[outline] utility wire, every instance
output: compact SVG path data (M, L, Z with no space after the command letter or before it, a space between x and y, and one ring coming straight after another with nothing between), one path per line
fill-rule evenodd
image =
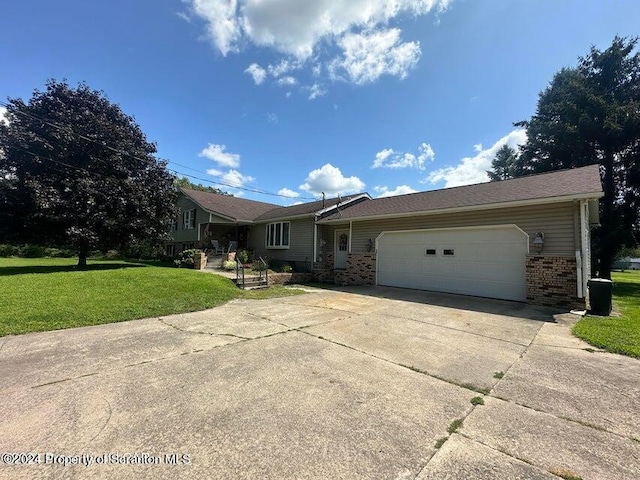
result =
M210 179L199 177L172 169L167 167L167 170L175 174L206 182L214 185L218 185L259 194L283 198L291 199L295 198L307 200L317 200L313 197L292 197L262 190L233 184L221 181L214 181ZM76 137L95 144L119 154L132 158L147 164L148 160L144 159L125 151L113 147L105 143L70 130L70 133ZM60 130L66 130L65 127L56 124L51 121L23 111L16 110L15 113L37 120L53 128ZM171 160L167 160L167 162L202 174L203 172ZM9 107L10 105L0 100L0 105ZM213 177L222 178L222 175L210 175ZM48 159L57 163L53 159Z

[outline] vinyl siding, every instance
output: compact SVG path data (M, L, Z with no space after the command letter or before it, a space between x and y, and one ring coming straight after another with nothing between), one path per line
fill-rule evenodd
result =
M198 206L190 199L182 195L177 200L176 204L180 211L178 218L177 230L171 233L174 242L198 242L198 231L200 228L202 236L202 228L198 227L202 224L211 223L219 223L231 225L236 225L227 219L222 218L208 212ZM195 229L185 230L183 228L183 211L194 209L196 209L195 225ZM201 236L201 241L205 238Z
M199 224L207 222L209 218L209 213L205 211L190 200L181 195L178 199L176 204L180 211L177 218L177 230L171 233L174 242L194 242L198 241ZM195 229L184 230L183 225L183 212L196 208L195 223Z
M290 247L287 249L270 249L266 248L266 232L267 226L270 222L255 224L250 227L249 248L254 250L256 254L266 256L270 259L295 262L311 262L313 259L313 240L314 222L312 217L309 218L290 220Z
M577 244L575 234L574 217L579 205L572 202L563 203L458 213L450 214L427 215L375 220L354 220L351 241L352 253L366 253L368 239L374 241L380 233L384 231L464 227L488 225L514 224L528 234L530 243L532 243L536 232L544 232L545 238L543 254L563 255L574 256ZM322 237L326 242L326 251L333 252L333 232L338 228L348 228L348 222L344 225L322 225Z

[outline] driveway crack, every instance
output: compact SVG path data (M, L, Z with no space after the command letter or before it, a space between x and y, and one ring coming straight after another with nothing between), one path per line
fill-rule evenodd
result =
M189 330L181 328L166 321L162 318L158 318L158 321L163 324L176 330L184 333L214 336L222 336L236 338L245 341L252 340L252 338L237 335L228 333L216 333L208 332L193 330Z

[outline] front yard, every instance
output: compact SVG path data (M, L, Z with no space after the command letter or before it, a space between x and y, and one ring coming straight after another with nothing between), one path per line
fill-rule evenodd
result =
M301 291L275 286L265 290L247 291L240 290L227 278L188 269L169 268L128 261L90 261L87 270L81 271L75 268L76 259L42 259L2 258L0 265L0 336L100 324L207 309L237 298L252 298L256 299L297 294Z
M580 338L597 347L613 353L617 353L640 358L640 271L629 271L627 272L614 272L611 277L614 282L613 296L614 316L608 317L588 316L580 320L573 328L573 333ZM616 312L620 312L620 316L615 316Z

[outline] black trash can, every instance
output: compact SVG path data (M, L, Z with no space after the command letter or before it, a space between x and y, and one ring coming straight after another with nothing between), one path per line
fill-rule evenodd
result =
M596 315L605 316L609 316L612 310L612 295L613 283L611 280L598 278L591 278L588 282L590 305L591 306L590 313Z

